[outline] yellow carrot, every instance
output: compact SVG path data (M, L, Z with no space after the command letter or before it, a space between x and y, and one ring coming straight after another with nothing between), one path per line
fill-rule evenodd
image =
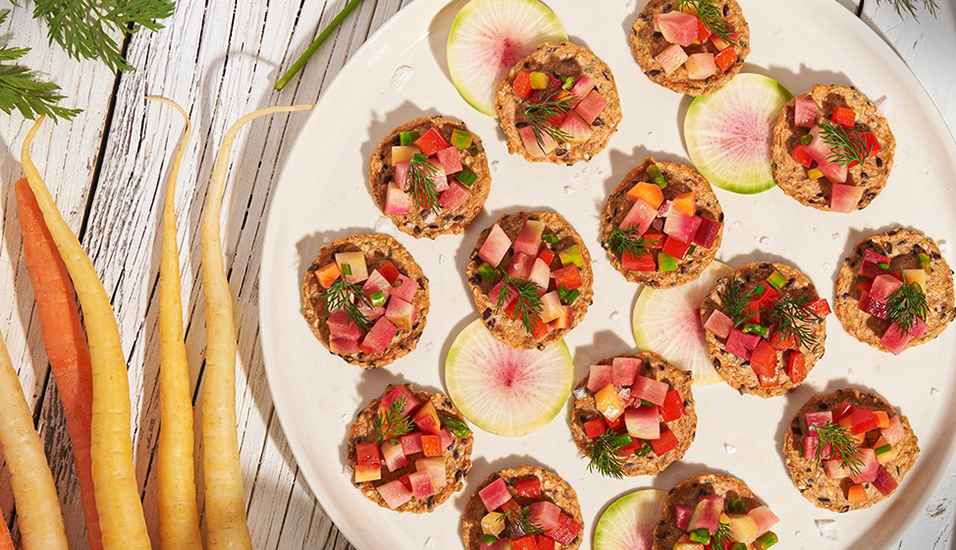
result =
M125 361L117 325L108 296L90 260L75 235L62 218L48 190L30 156L30 145L45 117L40 117L28 133L21 150L21 159L24 171L43 214L47 226L73 281L84 317L90 350L93 379L93 404L91 428L91 454L95 496L105 550L151 550L134 470L130 426L129 386Z
M151 96L146 98L175 107L185 120L185 126L169 172L162 226L162 255L159 279L160 386L161 424L157 453L158 471L158 497L160 548L164 550L202 550L195 482L194 440L190 377L183 332L181 288L175 207L175 189L181 162L191 130L191 124L187 114L178 104L165 98Z
M33 425L33 419L27 404L16 372L13 367L4 341L0 337L0 443L10 474L21 534L21 540L24 550L69 550L62 515L54 481L45 456L43 447Z
M205 488L205 509L206 541L208 550L228 550L251 549L251 539L246 521L244 498L239 461L236 427L235 391L236 328L234 322L232 298L225 272L220 237L220 215L231 147L242 127L258 117L276 113L312 109L311 105L266 108L243 116L227 132L217 157L208 192L207 204L202 223L202 261L206 316L207 348L202 410L203 464Z

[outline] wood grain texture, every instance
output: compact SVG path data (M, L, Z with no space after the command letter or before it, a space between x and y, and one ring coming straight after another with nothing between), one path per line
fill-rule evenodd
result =
M54 75L70 97L69 104L87 108L73 123L46 126L33 150L67 222L77 231L112 296L129 365L137 471L151 533L156 541L156 477L151 466L158 435L158 343L156 290L164 184L181 126L176 113L145 101L145 94L165 95L184 105L194 121L194 136L184 159L177 202L187 345L195 396L201 391L204 341L204 305L199 286L199 224L215 153L226 128L243 113L266 106L313 102L367 37L410 0L366 0L310 61L302 74L281 93L272 91L272 82L341 8L346 0L283 2L198 0L178 3L176 13L162 32L136 34L129 43L130 62L139 69L117 76L95 63L74 61L47 47L38 47L27 60L32 66ZM248 516L255 548L343 550L351 547L324 514L297 468L275 414L265 378L258 333L258 283L263 225L278 171L306 117L281 115L252 124L239 139L224 202L223 237L239 335L239 366L237 374L238 427ZM0 294L7 305L0 326L36 417L60 493L72 548L86 549L79 492L62 414L34 318L33 297L22 261L12 186L19 174L19 147L28 124L15 115L0 118L3 223L3 245L0 249ZM901 23L893 10L865 0L862 17L884 35L917 73L952 128L956 127L956 99L949 97L947 85L956 80L956 16L949 0L937 20ZM945 550L951 544L956 506L956 467L900 544L900 549ZM15 10L2 30L24 45L45 45L45 36L24 9ZM0 504L9 520L14 509L7 473L0 474ZM857 14L860 1L836 0Z

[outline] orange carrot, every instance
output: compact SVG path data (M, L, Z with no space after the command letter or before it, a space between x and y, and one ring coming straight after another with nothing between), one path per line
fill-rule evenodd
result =
M93 393L89 351L80 319L72 282L43 219L42 214L27 181L22 178L15 187L25 259L37 302L37 310L46 351L50 362L65 415L81 489L88 538L91 550L103 550L94 493L90 452L90 430Z
M0 514L0 550L15 550L9 530L6 522L2 514Z

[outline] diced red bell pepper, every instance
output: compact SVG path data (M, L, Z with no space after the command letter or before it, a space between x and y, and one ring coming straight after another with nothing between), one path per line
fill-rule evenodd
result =
M649 272L656 271L657 267L655 262L654 255L650 253L646 253L635 256L627 252L626 251L622 257L622 266L625 270L644 272Z
M733 66L737 61L737 55L734 46L730 45L719 52L719 53L715 55L715 61L721 72L725 72Z
M399 270L395 267L391 261L387 261L386 263L381 266L377 269L381 275L385 278L390 285L394 284L395 280L399 278Z
M580 533L582 526L576 521L563 512L559 517L557 526L546 532L546 535L557 543L566 546L570 546Z
M876 419L871 409L867 408L855 408L851 414L852 430L854 435L862 434L877 427Z
M835 107L830 119L832 122L848 128L854 126L856 118L856 113L851 109L843 107Z
M613 421L607 420L608 429L617 432L624 428L625 424L624 420L625 414L621 414Z
M601 417L593 419L584 423L584 427L586 434L589 439L594 439L606 433L608 428L606 421Z
M807 304L807 309L822 318L824 318L831 313L831 309L826 299L820 298L822 299L813 300Z
M631 454L641 447L643 446L643 442L637 438L631 437L631 441L629 444L625 445L619 449L616 453L619 456L625 457Z
M774 387L779 385L780 381L780 376L778 372L773 375L774 376L768 377L758 374L758 381L761 387Z
M359 465L372 466L381 466L381 458L377 444L373 442L369 443L360 443L356 445L357 462Z
M513 83L513 91L522 98L527 99L530 97L532 90L530 82L530 71L518 71L518 72Z
M761 340L753 351L751 358L751 367L755 373L768 379L774 379L777 375L777 353L773 346L765 340Z
M547 536L542 535L538 535L536 538L538 546L538 550L554 550L555 546L555 541Z
M650 232L644 234L643 237L647 244L647 248L654 249L660 249L663 247L666 235L660 232Z
M519 509L520 507L513 498L510 499L500 506L502 512L506 512Z
M520 481L515 484L515 489L518 495L528 498L535 499L541 499L541 483L540 479L536 477L533 477L528 479Z
M669 235L660 251L680 260L684 259L691 245L690 243L684 242Z
M774 347L775 350L797 350L798 348L795 340L792 335L786 336L782 333L778 332L774 332L769 339L770 344Z
M871 155L874 155L880 151L882 147L879 141L876 137L874 133L869 131L861 133L865 145L869 147Z
M838 406L833 410L833 420L837 422L853 412L854 408L849 402L845 400Z
M545 264L550 265L554 258L555 254L553 251L547 248L542 248L538 256L538 258L545 262Z
M699 17L697 20L698 32L697 41L702 42L706 41L713 33L704 25L702 20Z
M439 435L429 435L422 435L422 444L424 455L427 457L437 457L442 456L441 440Z
M813 163L813 158L806 151L806 146L802 144L798 144L790 151L791 158L800 165L808 169Z
M678 419L684 416L686 413L680 393L676 390L669 390L666 396L663 404L660 409L661 418L663 422L670 422Z
M437 152L450 146L448 142L436 128L432 127L427 132L417 139L414 143L422 152L426 157L436 154Z
M759 304L762 306L768 307L775 303L780 296L780 292L774 288L766 281L761 281L758 286L762 286L764 289L758 300Z
M651 440L650 443L655 454L660 457L678 446L679 442L671 430L662 430L659 438L655 440Z
M759 299L748 301L744 311L746 323L760 324L760 315L761 303ZM747 314L750 317L746 317Z
M798 384L802 382L806 377L806 363L804 354L798 351L789 351L787 359L788 373L791 383Z
M556 287L563 287L569 290L577 289L583 285L577 265L571 264L553 272Z
M529 535L516 539L511 539L511 546L512 550L538 550L538 545L536 540L533 535Z

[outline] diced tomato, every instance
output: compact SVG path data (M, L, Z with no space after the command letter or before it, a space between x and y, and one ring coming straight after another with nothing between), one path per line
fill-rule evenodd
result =
M530 82L530 71L518 71L518 72L513 83L513 91L522 98L527 99L530 97L532 90Z
M835 107L830 118L831 122L838 124L844 127L853 127L855 123L856 113L851 109L843 107Z
M435 154L439 151L447 148L450 146L448 142L436 128L432 127L427 132L417 139L414 143L422 152L426 156L431 156Z
M684 416L686 413L680 393L676 390L671 390L666 394L664 402L660 409L661 418L663 422L670 422L678 419Z
M394 284L395 280L398 279L399 272L396 268L391 261L387 261L387 262L378 268L379 273L385 278L390 285Z
M661 251L662 252L680 260L684 259L692 243L687 243L675 238L672 236L668 236Z
M765 340L761 340L753 351L751 358L751 367L755 373L768 379L772 379L777 377L777 352L770 343Z
M509 500L500 506L502 512L507 512L513 510L519 509L520 507L513 498Z
M788 373L791 383L798 384L802 382L806 377L806 364L804 354L798 351L789 351L787 359Z
M843 418L851 414L854 408L849 402L845 400L838 406L834 409L833 414L834 421L837 422Z
M515 484L515 489L519 496L535 499L541 499L541 483L540 479L536 477L533 477L528 479L520 481Z
M622 257L622 267L627 270L634 271L645 272L656 271L656 265L654 255L650 253L646 253L635 256L627 252L626 251Z
M422 446L425 457L437 457L442 456L441 441L439 435L429 435L422 435Z
M873 132L866 131L868 132L862 132L861 135L863 138L865 145L869 146L871 154L875 154L881 151L881 145Z
M731 68L737 61L737 55L733 46L728 46L715 55L715 61L719 69L724 72Z
M603 417L599 417L584 423L584 427L586 434L589 439L594 439L606 433L608 428L607 424Z
M702 20L698 17L697 24L698 28L698 32L697 41L702 42L706 41L713 33L704 25Z
M679 441L671 430L663 430L659 438L650 442L654 452L658 457L662 456L679 445Z
M616 454L620 456L627 456L631 454L641 447L643 446L643 442L637 438L631 437L631 441L629 444L625 445L618 450Z
M761 303L759 299L748 301L744 310L744 315L751 315L745 319L748 324L749 323L760 324L760 315Z
M553 272L556 287L563 287L568 290L572 290L581 287L583 283L580 276L577 266L572 264L564 267Z
M831 309L826 299L820 298L822 299L813 300L807 304L807 309L822 318L825 317L831 313Z
M863 434L877 427L876 419L871 409L865 408L855 408L851 415L852 433L855 435Z
M792 335L786 336L782 333L778 332L774 332L769 339L769 341L774 348L779 351L782 350L797 350L798 348L795 340Z
M542 535L538 535L536 539L537 540L538 548L537 550L554 550L555 546L555 541L547 536Z
M798 144L790 151L791 158L800 165L808 169L813 163L813 158L806 151L806 146L802 144Z
M516 539L511 539L511 546L512 550L538 550L538 545L536 540L533 535L529 535Z
M762 286L764 289L758 300L760 305L768 307L777 301L781 294L766 281L761 281L758 286Z
M554 258L555 254L553 251L547 248L542 248L538 256L538 258L545 262L549 267Z
M358 443L356 447L357 462L359 465L372 466L381 466L381 458L379 453L379 449L376 443Z
M658 250L662 248L666 237L664 233L658 233L645 233L643 237L647 243L647 247L651 249L658 249Z

